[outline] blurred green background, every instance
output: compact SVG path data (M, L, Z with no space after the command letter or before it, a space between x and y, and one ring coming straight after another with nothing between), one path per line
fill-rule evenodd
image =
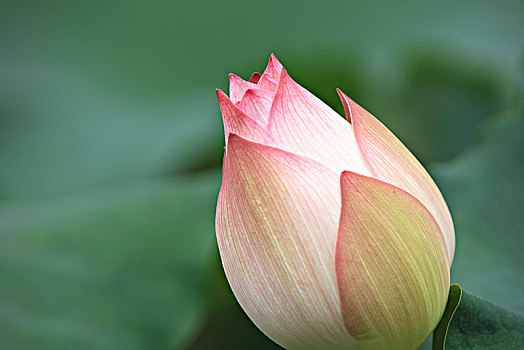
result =
M0 349L277 349L251 324L233 299L221 269L214 233L214 215L224 140L215 87L227 91L227 74L232 71L248 79L252 71L263 71L270 53L275 52L293 78L342 113L334 88L339 87L389 126L430 170L446 197L456 224L457 244L452 279L469 291L524 315L524 265L524 130L522 117L524 1L273 1L67 1L3 0L0 7Z

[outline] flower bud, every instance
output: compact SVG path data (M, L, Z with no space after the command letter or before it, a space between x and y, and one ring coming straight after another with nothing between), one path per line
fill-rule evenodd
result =
M249 82L230 74L230 98L218 89L217 94L223 118L226 141L222 183L216 212L216 234L223 266L232 291L249 317L268 337L287 349L418 349L437 325L445 308L450 279L449 273L454 251L454 231L451 217L442 195L426 171L404 145L379 121L339 90L347 121L292 79L273 54L263 75L255 73Z

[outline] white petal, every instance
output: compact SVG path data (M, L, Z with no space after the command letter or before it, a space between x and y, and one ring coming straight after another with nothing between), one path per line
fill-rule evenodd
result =
M223 265L230 285L237 299L250 318L266 335L287 349L352 349L355 342L348 334L342 318L336 280L334 255L340 207L339 175L318 162L268 146L248 141L233 134L228 141L228 147L224 162L223 181L217 207L216 230Z

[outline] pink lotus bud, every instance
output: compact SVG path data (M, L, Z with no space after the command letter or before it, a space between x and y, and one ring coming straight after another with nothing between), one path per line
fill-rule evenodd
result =
M424 168L396 137L372 115L338 90L347 116L347 122L324 103L291 79L273 54L263 75L255 73L249 82L230 74L230 98L218 89L217 94L223 117L226 140L222 185L217 204L216 233L224 270L235 296L251 320L271 339L287 349L417 349L437 325L445 308L450 280L449 272L454 252L454 232L451 216L440 192Z

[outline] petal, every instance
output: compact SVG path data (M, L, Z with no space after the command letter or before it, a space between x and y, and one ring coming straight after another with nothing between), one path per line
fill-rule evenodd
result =
M336 268L343 316L348 330L354 337L362 342L366 349L415 349L421 346L440 320L445 307L449 285L449 270L441 232L432 215L420 201L405 191L385 182L350 172L344 172L341 176L342 206L336 250Z
M439 190L425 169L403 144L384 125L368 112L349 98L342 92L338 90L346 111L346 114L352 125L360 152L372 176L401 188L413 195L427 207L437 221L445 239L449 265L451 265L454 253L455 241L453 223L447 206Z
M268 64L263 74L264 75L268 77L277 82L279 81L281 72L282 72L283 67L274 54L271 54L270 57Z
M369 174L360 157L353 133L351 124L347 122L328 106L290 78L287 72L283 69L277 90L270 113L268 124L268 131L286 150L313 158L323 163L337 171L350 170L364 174Z
M283 67L277 59L275 55L271 54L268 64L263 74L257 84L259 88L274 92L277 88L280 77Z
M230 86L229 84L229 89L231 100L235 103L241 100L246 90L252 88L257 88L257 84L252 83L244 80L236 75L231 73L229 76Z
M236 105L253 119L260 123L262 125L266 126L269 117L269 113L273 100L275 94L271 91L259 89L248 89L245 93L241 101Z
M242 136L245 138L267 144L273 144L275 143L271 137L261 125L256 121L252 119L238 108L229 98L224 92L217 88L217 96L222 114L224 126L224 130L226 139L226 147L227 143L228 135L234 133Z
M278 84L278 80L275 80L270 77L266 75L262 75L262 76L257 84L258 88L266 90L272 92L276 91Z
M217 207L216 226L217 237L222 261L226 275L237 300L254 323L268 336L283 347L291 349L330 349L347 348L355 342L348 334L345 328L340 309L334 262L334 252L340 205L338 175L318 162L272 147L251 142L231 134L224 163L223 180Z
M261 74L257 72L254 72L249 80L249 82L256 84L257 84L261 77Z

